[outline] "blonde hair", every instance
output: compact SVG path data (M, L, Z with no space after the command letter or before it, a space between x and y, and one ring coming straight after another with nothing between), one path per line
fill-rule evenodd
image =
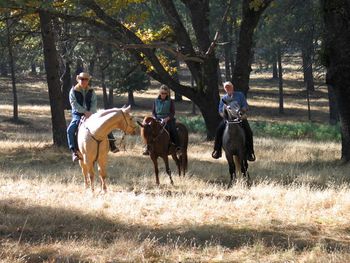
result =
M161 92L164 91L167 93L167 96L171 95L169 93L169 88L165 85L161 85L160 89L159 90L159 96Z

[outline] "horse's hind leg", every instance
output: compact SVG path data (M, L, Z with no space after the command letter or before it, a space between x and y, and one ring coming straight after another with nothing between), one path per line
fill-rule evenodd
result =
M174 183L171 175L171 171L169 165L168 155L166 155L162 157L164 161L166 169L166 171L169 176L171 184L174 185Z
M106 166L107 162L105 160L101 161L103 160L98 160L98 166L99 176L101 184L101 189L105 192L107 192L106 181L105 183L106 177Z
M93 164L89 164L87 167L88 175L90 180L89 181L92 192L94 192L94 176L95 178L94 166Z
M250 176L248 170L248 164L247 160L243 160L241 163L241 171L246 180L246 183L249 188L251 185L251 181Z
M177 156L175 152L174 154L173 152L172 157L175 162L178 169L179 176L181 176L181 161Z

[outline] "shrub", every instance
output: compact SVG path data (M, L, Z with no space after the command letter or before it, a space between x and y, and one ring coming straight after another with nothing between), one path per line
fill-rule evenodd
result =
M319 141L341 141L340 129L339 125L334 126L326 124L320 124L307 122L303 123L278 123L276 122L272 123L264 121L250 121L251 127L255 136L264 137L286 138L293 139L309 139ZM188 130L193 133L206 133L206 128L202 116L196 116L192 117L180 117L179 120L180 121L187 126Z

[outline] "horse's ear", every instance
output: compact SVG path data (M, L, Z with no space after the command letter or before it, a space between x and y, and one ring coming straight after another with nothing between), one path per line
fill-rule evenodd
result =
M141 127L144 128L144 126L141 122L137 120L137 124Z
M131 110L131 106L130 105L126 107L125 104L122 108L123 111L127 113L129 113Z
M226 105L225 103L223 113L224 119L228 120L228 116L229 118L228 114L228 110Z

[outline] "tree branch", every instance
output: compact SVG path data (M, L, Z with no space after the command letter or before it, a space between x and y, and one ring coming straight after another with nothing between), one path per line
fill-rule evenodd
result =
M229 10L232 5L233 0L230 0L229 4L226 9L223 17L221 21L220 27L219 27L209 48L205 54L207 57L211 54L217 44L218 39L220 34L223 29L224 23L225 23L227 19L228 13Z

